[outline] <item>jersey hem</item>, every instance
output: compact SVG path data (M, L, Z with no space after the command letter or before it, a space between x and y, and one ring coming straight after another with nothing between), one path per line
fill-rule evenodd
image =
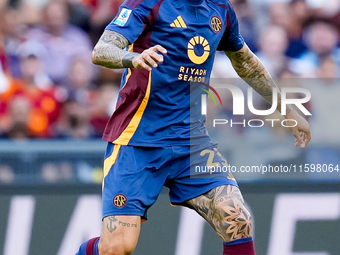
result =
M102 219L103 221L104 219L104 218L112 216L139 216L143 219L147 220L147 216L145 215L145 211L144 213L141 211L132 211L128 210L130 211L111 211L103 214Z
M161 141L156 143L138 142L130 142L127 144L128 146L143 147L155 147L174 146L187 146L203 144L205 143L210 145L217 144L213 142L209 139L208 141L207 139L201 140L192 139L192 140L188 139L188 140L181 142L175 141L177 142L167 141ZM102 140L118 145L127 145L119 142L116 142L109 137L105 136L103 136ZM197 140L194 143L193 140Z
M224 185L230 185L234 186L239 187L237 182L233 180L227 179L222 179L218 181L209 185L208 185L202 189L199 190L199 192L191 194L191 195L181 197L181 199L170 198L170 204L175 206L180 205L184 206L183 205L183 203L186 201L202 195L217 187Z

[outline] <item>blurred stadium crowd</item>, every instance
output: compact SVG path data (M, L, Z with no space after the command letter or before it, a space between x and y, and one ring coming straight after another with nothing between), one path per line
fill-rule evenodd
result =
M105 27L115 16L122 1L118 0L0 0L0 137L10 139L42 138L73 139L86 139L100 137L109 117L114 110L122 71L95 67L90 60L93 46L99 38ZM340 0L231 0L239 19L241 32L250 48L255 51L275 78L292 78L296 77L313 78L338 78L340 74L340 50L339 46L340 16ZM212 77L224 78L236 76L228 60L222 53L218 52ZM336 92L329 88L330 97Z
M0 133L2 137L13 139L38 138L63 138L86 139L96 137L100 137L104 127L115 106L121 72L96 68L91 62L91 52L95 41L97 41L105 26L116 15L121 1L69 1L65 0L55 1L32 1L0 0L0 22L1 26L0 35Z

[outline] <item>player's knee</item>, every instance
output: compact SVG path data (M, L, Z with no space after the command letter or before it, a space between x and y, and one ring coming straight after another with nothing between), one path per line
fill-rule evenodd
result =
M123 242L116 242L112 241L114 242L99 242L98 248L99 252L99 255L130 255L133 251L135 247L131 244L128 241L127 243Z

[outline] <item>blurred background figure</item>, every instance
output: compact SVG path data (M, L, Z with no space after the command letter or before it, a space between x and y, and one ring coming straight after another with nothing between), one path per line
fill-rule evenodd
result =
M8 109L5 116L1 118L1 123L2 137L6 138L15 139L25 140L31 138L32 138L29 128L29 123L30 113L32 108L31 104L27 98L18 96L16 98L12 98L8 106Z
M313 9L311 9L307 2L309 0L293 0L289 3L288 12L288 26L286 27L289 40L289 46L287 50L287 55L291 57L297 57L303 53L306 49L306 45L304 41L303 42L303 37L305 26L307 22L313 15Z
M22 137L33 137L46 138L51 137L51 132L50 128L52 123L56 121L59 115L60 104L56 98L53 84L51 84L48 78L43 72L42 62L40 60L37 52L31 52L27 49L21 52L20 65L20 69L22 78L11 79L8 89L0 95L0 112L1 128L5 134L7 134L9 138L16 138L16 136L10 135L12 131L27 133Z
M300 55L306 48L306 47L302 39L303 35L304 27L305 23L309 18L311 14L311 11L305 0L295 0L291 1L271 1L268 7L269 15L269 24L275 25L285 28L288 38L289 46L287 49L287 56L291 57L295 57Z
M21 44L25 41L24 34L25 36L25 27L21 20L19 10L12 7L8 7L7 9L3 11L3 14L1 18L2 38L2 43L4 51L5 51L2 56L3 60L2 64L4 64L3 68L11 73L12 77L16 78L21 77L20 66L20 58L18 54L17 50Z
M247 44L252 51L256 51L257 47L257 29L256 25L255 16L253 12L253 9L248 0L233 0L229 1L231 2L238 16L239 25L241 33L247 43Z
M340 106L338 96L340 92L340 88L338 78L340 69L333 57L329 55L321 58L319 64L317 71L317 75L319 79L315 82L311 81L308 87L312 95L315 95L311 103L311 110L313 114L311 118L311 128L313 128L313 142L320 145L325 144L339 145L340 141L340 135L336 128L339 124L339 120L338 118L340 110Z
M340 92L339 75L340 69L337 63L331 55L326 55L319 59L319 65L317 69L317 82L312 80L309 85L308 88L314 97L311 103L311 111L313 114L310 120L311 129L313 129L313 140L312 147L307 151L306 158L306 162L310 164L340 164L340 152L339 148L340 140L340 135L338 131L340 106L338 96ZM318 175L313 177L318 178Z
M320 59L324 57L329 55L333 58L337 65L340 65L340 48L338 47L339 41L339 35L337 30L335 26L328 21L324 20L325 21L316 21L309 25L306 31L305 38L308 49L299 56L296 61L293 61L291 66L292 70L296 72L305 77L315 77L315 73L317 68L320 63Z
M26 41L19 46L16 51L19 58L19 64L20 78L28 83L33 84L42 90L47 91L51 90L54 86L52 81L46 72L46 66L42 61L46 56L48 54L44 46L39 43L35 41Z
M97 137L101 137L107 123L109 119L113 113L116 107L116 102L118 98L119 90L119 86L111 83L107 83L102 85L96 90L94 95L91 101L90 112L91 117L90 122L94 129L95 135Z
M118 14L119 6L124 2L121 0L81 0L82 4L86 7L90 15L90 35L94 43L96 43L98 38L101 36L102 32L107 25L114 17L117 12Z
M54 128L54 134L55 138L70 139L88 139L93 137L93 128L90 126L89 121L88 109L84 107L79 103L73 100L69 100L64 102L61 113L60 117Z
M287 33L285 29L279 26L271 26L262 31L260 36L259 43L259 51L257 55L266 67L270 73L274 77L278 77L280 70L284 68L287 65L288 61L287 57L285 55L288 45L288 40Z
M91 95L91 91L96 87L92 84L91 75L92 72L91 65L86 59L78 58L74 58L71 63L68 71L67 80L62 84L67 92L67 98L75 101L86 107L90 106L89 105Z
M30 29L27 33L27 40L35 40L41 43L46 48L47 54L43 59L43 63L45 64L47 74L50 76L54 83L58 85L65 81L68 73L68 69L70 66L74 57L79 56L84 56L90 63L92 48L92 44L87 34L79 28L69 24L69 12L66 3L58 1L52 1L46 5L43 10L43 24L38 27Z

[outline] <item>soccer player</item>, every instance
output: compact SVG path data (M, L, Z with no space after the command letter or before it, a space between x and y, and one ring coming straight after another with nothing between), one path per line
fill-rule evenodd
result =
M120 12L108 26L93 51L93 63L109 68L127 68L122 78L121 88L116 110L107 125L103 137L108 143L104 164L104 175L102 201L103 213L103 228L100 238L94 238L82 244L77 255L120 255L131 254L136 246L140 231L141 222L147 218L147 210L153 205L163 186L169 187L171 204L186 206L195 210L206 219L222 239L224 246L223 255L255 255L251 226L251 216L245 207L243 199L235 179L230 175L223 178L190 178L190 167L197 165L226 165L226 161L208 135L204 125L205 118L201 114L200 101L202 90L191 83L205 83L210 75L216 50L224 51L229 58L240 77L244 79L271 104L274 83L269 74L259 60L248 48L239 32L237 19L230 3L226 0L126 0L120 8ZM285 118L297 120L298 126L289 129L296 138L296 145L305 148L311 138L308 123L290 107ZM278 110L281 111L279 99ZM124 50L129 45L129 51Z

